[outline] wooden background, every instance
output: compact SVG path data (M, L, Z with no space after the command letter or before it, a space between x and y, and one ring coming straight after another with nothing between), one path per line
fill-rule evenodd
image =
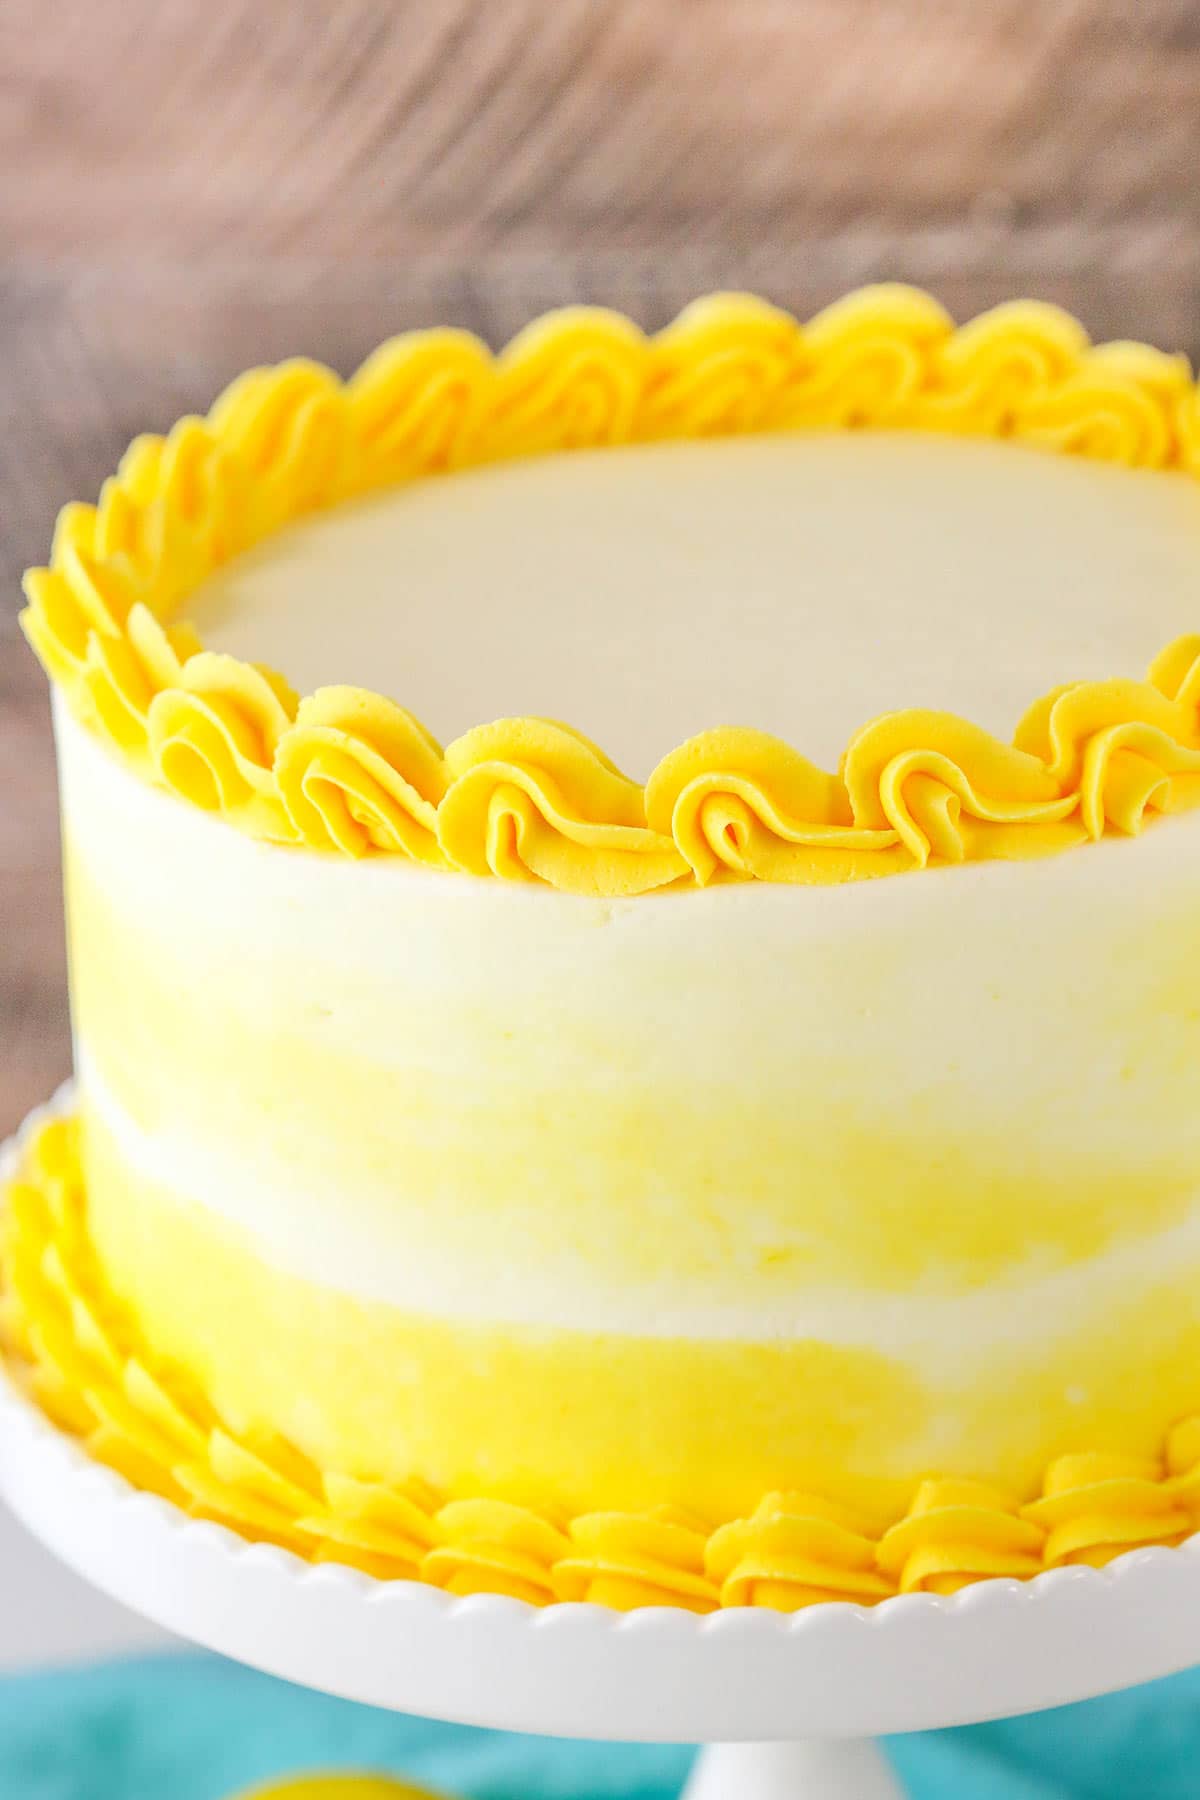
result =
M0 0L0 1132L51 1089L69 1066L52 764L44 683L15 628L20 568L44 556L58 505L93 495L131 435L203 406L241 366L304 349L348 371L381 337L406 326L449 320L501 341L540 308L581 298L619 304L653 327L699 290L745 285L804 312L863 280L894 276L929 284L961 316L1019 289L1070 304L1098 335L1133 335L1200 352L1200 4L1192 0L394 0Z

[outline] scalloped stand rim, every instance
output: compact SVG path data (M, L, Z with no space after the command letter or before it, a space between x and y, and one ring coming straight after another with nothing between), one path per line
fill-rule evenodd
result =
M855 1800L898 1800L899 1790L867 1737L972 1722L1068 1703L1172 1673L1200 1659L1200 1534L1181 1547L1135 1550L1103 1569L1063 1567L1022 1582L989 1580L946 1600L925 1594L888 1600L870 1610L834 1602L787 1616L756 1609L729 1609L704 1618L656 1607L622 1615L594 1605L560 1604L541 1610L494 1595L457 1599L419 1582L383 1582L345 1567L309 1565L285 1550L247 1543L222 1526L197 1521L95 1462L18 1391L0 1365L0 1492L33 1534L100 1590L180 1635L293 1682L376 1706L486 1726L561 1736L717 1743L698 1763L687 1800L782 1800L785 1795L853 1796ZM18 1138L0 1150L0 1180L12 1171ZM64 1088L22 1130L67 1102Z

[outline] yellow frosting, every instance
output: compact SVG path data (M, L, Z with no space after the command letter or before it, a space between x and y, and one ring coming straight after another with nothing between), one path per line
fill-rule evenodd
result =
M834 1598L869 1605L898 1592L950 1593L980 1578L1028 1576L1065 1562L1103 1563L1130 1547L1178 1543L1200 1524L1200 1418L1186 1418L1170 1433L1159 1462L1103 1451L1056 1457L1046 1469L1039 1497L1021 1507L1017 1497L979 1481L927 1479L903 1502L863 1488L857 1500L805 1490L770 1493L746 1516L712 1524L670 1505L563 1516L544 1506L484 1495L445 1500L422 1479L371 1481L311 1460L280 1435L231 1416L139 1334L135 1321L112 1296L91 1243L74 1121L45 1124L29 1144L0 1221L0 1339L12 1372L53 1421L135 1484L252 1539L277 1543L314 1562L339 1562L385 1578L422 1578L458 1595L489 1591L530 1601L589 1600L619 1608L667 1604L702 1613L716 1606L759 1605L786 1611Z
M138 438L94 507L72 505L61 514L49 567L28 574L25 631L72 709L147 778L260 838L352 857L381 854L585 894L616 896L723 878L828 884L969 859L1034 857L1200 803L1200 636L1169 644L1145 679L1077 683L1035 700L1011 745L948 713L897 710L869 722L849 740L836 773L822 771L780 740L749 729L708 730L667 754L642 789L569 725L528 717L480 725L444 750L395 702L357 688L323 688L301 701L273 671L205 649L176 613L198 584L240 552L306 512L403 481L505 458L585 447L720 434L871 427L994 437L1134 467L1200 472L1200 401L1185 361L1128 342L1092 347L1079 324L1053 307L1024 302L997 308L958 329L930 297L887 285L855 293L803 326L766 302L731 294L699 301L655 338L609 312L576 308L538 320L497 356L460 331L417 332L382 346L347 383L303 360L243 375L203 418L186 418L165 438Z
M907 1517L889 1529L879 1547L879 1565L898 1582L902 1593L923 1590L949 1594L974 1580L988 1577L1033 1575L1041 1568L1045 1535L1029 1516L1021 1517L1014 1502L994 1487L978 1482L930 1480L921 1484ZM1058 1462L1052 1466L1047 1481L1057 1479Z
M750 1518L729 1523L713 1533L706 1550L706 1570L719 1586L723 1605L763 1605L782 1612L820 1601L843 1600L865 1605L889 1596L897 1590L877 1564L877 1546L870 1527L845 1506L811 1493L775 1493L766 1495Z
M570 1547L553 1568L554 1593L559 1600L589 1601L623 1610L645 1605L674 1605L698 1614L713 1610L718 1604L717 1588L705 1573L704 1560L708 1531L703 1523L673 1506L659 1505L641 1514L599 1513L577 1517L570 1526Z

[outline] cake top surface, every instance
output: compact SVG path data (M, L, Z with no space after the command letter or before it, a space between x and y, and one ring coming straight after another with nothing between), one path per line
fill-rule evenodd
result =
M497 355L461 331L414 332L383 345L348 382L306 360L247 372L201 417L134 443L96 505L63 509L49 566L27 574L24 628L69 708L142 778L270 843L355 857L378 856L607 897L734 879L823 885L965 861L1038 857L1200 803L1200 663L1196 568L1200 563L1200 393L1185 359L1128 342L1093 346L1080 324L1054 307L1017 301L958 327L929 295L885 285L851 294L804 325L750 295L710 296L652 338L617 314L577 307L538 320Z
M674 746L716 725L757 726L832 769L856 728L899 705L958 713L1008 741L1033 698L1054 683L1142 673L1164 643L1200 623L1200 484L1183 475L1124 470L1005 445L905 433L815 434L645 445L523 460L413 484L291 524L210 577L188 604L206 645L280 668L302 693L330 682L356 683L400 699L444 742L496 717L564 718L601 744L621 768L642 781Z

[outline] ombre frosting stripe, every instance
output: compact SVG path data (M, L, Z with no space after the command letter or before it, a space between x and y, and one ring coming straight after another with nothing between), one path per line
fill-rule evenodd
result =
M901 709L866 723L848 743L836 773L820 770L787 744L749 728L708 730L665 756L643 790L570 726L529 717L478 726L444 750L403 706L360 688L325 688L301 701L272 670L208 651L178 615L196 586L237 554L302 515L387 486L501 459L608 445L744 433L840 429L904 429L1000 438L1121 465L1200 473L1200 397L1185 361L1130 342L1093 346L1077 322L1054 307L1024 301L999 307L959 328L929 295L891 284L857 291L805 324L752 296L720 294L698 302L652 338L617 314L580 307L544 316L495 356L469 334L444 329L405 335L381 347L348 382L302 359L241 376L204 418L184 418L168 436L136 439L95 506L69 505L60 516L49 567L28 572L24 630L73 711L148 780L259 838L347 857L393 855L428 865L609 897L729 878L828 884L967 860L1039 856L1200 803L1200 636L1176 639L1141 680L1077 683L1036 700L1009 744L951 714Z
M59 1428L80 1440L94 1458L196 1517L217 1521L250 1540L277 1544L314 1563L342 1563L383 1579L421 1579L457 1595L494 1592L537 1605L584 1600L621 1609L667 1605L698 1613L736 1605L791 1611L832 1600L870 1606L899 1593L950 1594L978 1580L1027 1577L1067 1563L1105 1564L1128 1549L1178 1544L1200 1526L1200 1419L1185 1419L1169 1434L1161 1463L1092 1452L1059 1457L1046 1470L1041 1495L1027 1504L983 1481L929 1479L920 1483L903 1513L889 1522L860 1516L842 1500L811 1492L768 1493L748 1517L712 1523L674 1506L564 1515L481 1495L441 1496L418 1473L397 1485L318 1466L278 1434L245 1432L175 1369L160 1364L111 1295L88 1238L76 1123L58 1119L44 1125L29 1143L0 1213L0 1353L15 1379Z

